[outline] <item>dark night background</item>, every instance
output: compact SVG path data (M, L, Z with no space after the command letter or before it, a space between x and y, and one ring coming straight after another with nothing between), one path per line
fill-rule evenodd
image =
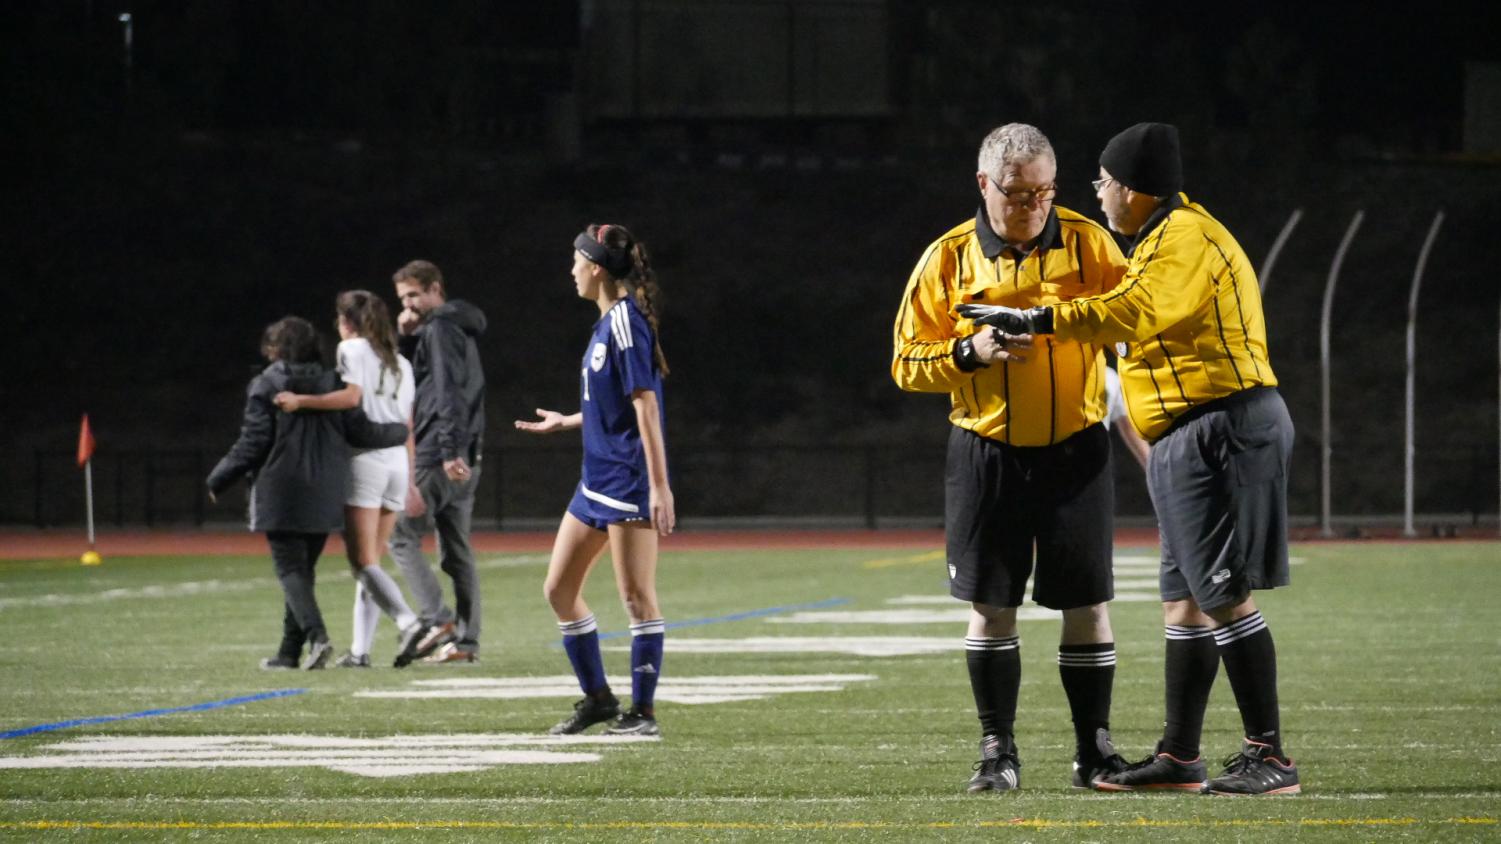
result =
M353 286L390 294L391 271L416 256L438 262L456 295L486 310L490 469L477 517L554 522L576 477L576 438L523 439L509 424L539 406L573 410L581 344L595 313L572 295L570 239L587 222L623 222L653 249L663 289L670 455L684 524L725 516L930 517L939 513L946 399L898 392L888 376L891 319L913 263L933 238L975 211L975 148L988 129L1010 120L1038 124L1058 149L1062 204L1101 219L1088 183L1105 140L1140 119L1177 122L1182 132L1188 193L1226 223L1259 267L1291 211L1305 211L1267 286L1271 354L1299 429L1292 508L1305 517L1319 512L1319 308L1335 247L1357 208L1367 215L1341 274L1334 310L1334 512L1353 515L1401 512L1403 364L1407 295L1422 238L1437 209L1447 213L1424 279L1418 328L1418 512L1484 515L1497 512L1497 220L1501 218L1501 52L1482 3L1431 3L1391 17L1366 4L1265 2L1212 11L1184 2L971 3L901 0L340 3L63 0L8 6L3 63L10 360L0 381L0 524L81 522L81 483L70 462L80 413L89 412L100 444L95 479L104 524L204 519L200 479L234 437L262 326L291 312L330 330L333 295ZM1133 464L1119 464L1121 513L1150 512ZM209 520L235 520L234 502L206 510ZM131 14L128 57L120 13Z

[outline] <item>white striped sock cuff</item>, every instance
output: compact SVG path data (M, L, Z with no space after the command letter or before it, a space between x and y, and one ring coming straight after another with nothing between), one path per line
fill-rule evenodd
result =
M645 621L635 624L630 625L630 631L632 636L637 636L651 634L665 634L665 619L658 619Z
M1267 629L1267 625L1258 610L1223 627L1214 630L1214 636L1217 644L1222 647L1243 639L1247 638Z
M1214 631L1209 627L1165 625L1165 638L1170 641L1180 641L1197 639L1212 636Z
M1063 667L1082 668L1092 668L1107 667L1116 665L1116 652L1113 646L1110 650L1091 652L1065 651L1060 648L1058 655L1058 664Z
M970 651L996 651L1017 650L1019 646L1019 636L993 638L987 637L965 637L965 650Z
M595 615L591 614L582 619L567 622L559 621L558 626L561 633L566 636L573 636L586 634L597 630Z

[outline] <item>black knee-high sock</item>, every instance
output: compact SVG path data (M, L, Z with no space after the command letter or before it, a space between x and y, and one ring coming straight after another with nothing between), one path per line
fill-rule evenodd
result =
M967 665L983 737L997 737L1002 752L1012 744L1021 673L1018 636L996 638L982 637L966 637L965 644Z
M1095 733L1100 728L1108 729L1116 661L1115 646L1113 642L1059 646L1058 659L1060 677L1069 704L1076 737L1076 749L1082 756L1095 753Z
M1165 684L1165 718L1162 750L1182 760L1194 760L1200 755L1200 741L1205 710L1218 670L1220 653L1212 631L1205 627L1166 625Z
M1275 646L1269 629L1258 610L1214 631L1215 636L1240 712L1246 737L1253 741L1271 745L1270 755L1282 757Z

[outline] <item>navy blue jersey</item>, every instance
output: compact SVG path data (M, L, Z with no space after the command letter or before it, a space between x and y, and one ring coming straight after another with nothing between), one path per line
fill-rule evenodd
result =
M582 495L619 513L622 519L651 517L647 509L649 486L646 462L632 396L636 390L650 390L656 394L660 410L662 403L661 375L654 360L654 337L649 322L629 296L618 302L596 322L582 365L581 390L582 436L583 442Z

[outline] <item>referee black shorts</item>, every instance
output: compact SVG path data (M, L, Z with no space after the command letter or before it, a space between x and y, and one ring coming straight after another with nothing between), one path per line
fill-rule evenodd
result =
M951 432L947 450L945 523L950 593L956 598L1003 608L1020 607L1036 560L1033 600L1044 607L1063 610L1103 603L1113 598L1112 554L1114 493L1110 443L1105 425L1095 424L1052 446L1012 447L955 426Z
M1287 542L1287 479L1294 434L1293 424L1280 394L1274 388L1256 387L1200 406L1181 417L1151 448L1148 470L1149 488L1159 523L1162 543L1161 594L1163 601L1178 601L1192 597L1201 609L1210 610L1237 605L1251 591L1287 585L1290 581Z

